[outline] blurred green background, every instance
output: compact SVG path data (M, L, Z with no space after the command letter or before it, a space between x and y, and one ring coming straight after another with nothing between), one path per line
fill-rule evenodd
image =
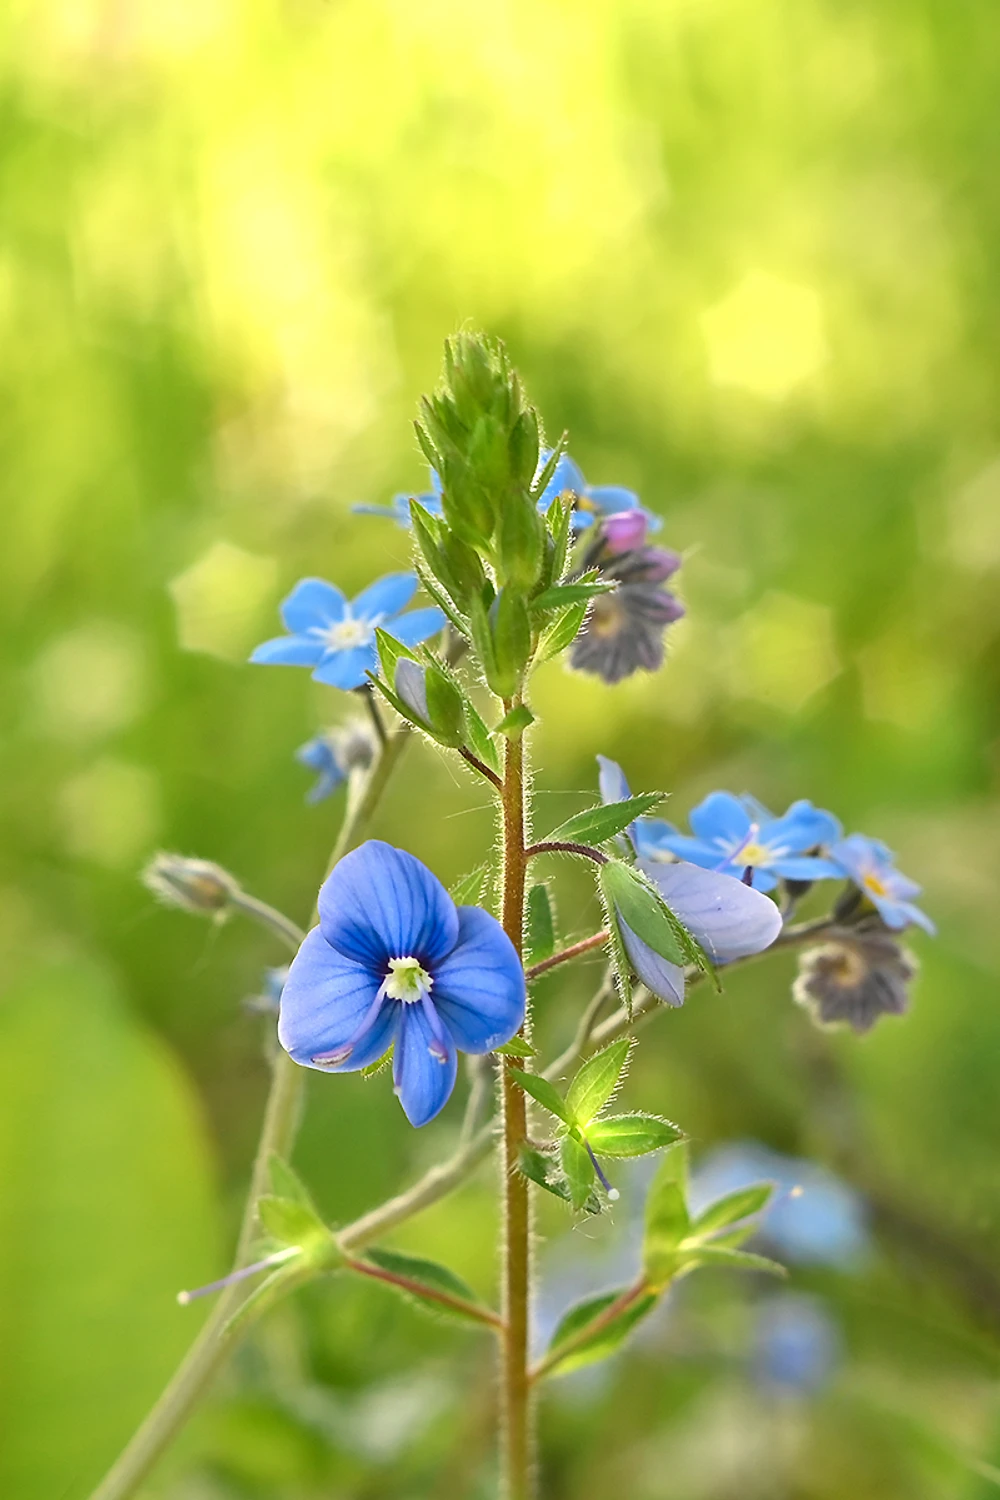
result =
M605 1375L556 1383L544 1403L544 1494L554 1500L984 1499L1000 1485L1000 1153L997 887L1000 874L1000 177L1000 32L989 0L599 0L471 5L454 0L9 0L0 17L0 384L0 619L0 1493L14 1500L83 1498L160 1388L203 1316L172 1295L225 1270L266 1088L262 1023L241 1005L281 955L262 933L156 910L135 875L156 846L212 857L300 921L309 911L341 807L307 808L294 748L350 705L303 674L242 666L296 578L318 572L352 590L408 558L405 533L349 509L424 483L409 419L436 376L443 337L468 319L504 336L536 402L593 481L630 484L665 518L664 541L688 551L670 666L613 690L550 665L536 681L538 826L550 826L593 793L596 751L620 757L635 787L667 787L677 818L713 786L752 791L776 808L805 795L895 846L937 920L910 1016L866 1038L818 1038L789 996L792 959L774 959L654 1023L628 1086L628 1102L677 1118L699 1146L750 1137L853 1174L875 1203L876 1245L857 1271L796 1271L839 1330L840 1364L817 1396L776 1400L753 1378L746 1347L756 1288L712 1273ZM146 1490L160 1500L397 1500L490 1494L490 1366L486 1347L381 1293L336 1282L317 1287L269 1319ZM461 1101L421 1134L407 1128L386 1081L315 1077L297 1159L331 1219L344 1220L392 1191L454 1143ZM377 824L450 880L477 862L492 835L484 797L466 776L417 745ZM495 1268L490 1169L399 1237L490 1289ZM539 1229L549 1295L559 1296L560 1265L609 1255L615 1226L577 1228L546 1210ZM561 1044L598 970L539 987L542 1035ZM596 912L584 881L559 871L565 934L590 931Z

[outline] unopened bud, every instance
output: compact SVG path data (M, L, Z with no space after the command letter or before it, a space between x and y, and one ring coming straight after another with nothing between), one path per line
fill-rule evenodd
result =
M602 533L608 549L613 555L631 551L643 545L646 538L648 527L645 515L641 510L635 509L615 513L605 518L602 524Z
M141 879L144 885L164 903L193 913L213 915L225 911L241 891L239 884L227 871L213 862L160 851L142 871Z

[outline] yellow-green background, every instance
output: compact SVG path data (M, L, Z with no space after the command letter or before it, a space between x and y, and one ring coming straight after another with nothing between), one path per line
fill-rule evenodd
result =
M584 804L598 750L621 757L635 786L670 789L677 816L714 785L750 790L777 807L806 795L896 846L938 921L910 1018L831 1045L855 1086L871 1171L948 1239L943 1261L893 1244L856 1276L797 1277L828 1296L847 1348L836 1382L815 1404L764 1413L740 1369L741 1286L713 1281L690 1339L665 1333L615 1365L607 1382L556 1390L544 1409L546 1500L731 1500L731 1496L978 1500L996 1490L995 1447L996 1314L955 1289L962 1252L994 1264L1000 1251L998 1056L1000 374L1000 29L990 0L600 0L482 5L454 0L9 0L0 19L0 665L0 1492L14 1500L83 1498L171 1369L200 1318L172 1295L223 1270L266 1087L259 1023L240 1008L278 952L262 934L154 910L135 873L156 845L212 857L299 919L309 910L340 808L306 809L294 748L348 705L303 674L243 667L246 649L276 629L275 603L307 571L353 589L407 558L406 535L349 508L424 482L409 423L449 332L468 319L504 336L552 433L565 428L589 478L635 486L688 556L672 665L614 691L549 666L537 681L539 826ZM164 1500L296 1500L489 1494L487 1350L379 1294L335 1284L273 1317L148 1491ZM744 1135L832 1160L832 1138L798 1063L808 1022L789 1000L790 960L779 960L655 1023L629 1086L629 1102L671 1114L703 1144ZM420 1135L406 1127L385 1080L313 1079L298 1161L331 1219L368 1207L450 1146L460 1105ZM473 864L491 836L480 789L418 746L377 825L449 880ZM489 1175L411 1230L406 1242L442 1256L489 1291L494 1265ZM539 993L545 1036L564 1038L595 971ZM595 916L583 883L564 880L564 930L583 933Z

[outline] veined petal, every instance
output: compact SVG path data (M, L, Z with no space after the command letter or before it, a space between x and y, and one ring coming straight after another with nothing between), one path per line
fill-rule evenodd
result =
M657 886L667 904L714 961L721 963L762 951L772 943L781 931L782 919L777 907L766 895L743 884L739 879L685 862L666 864L640 860L639 867Z
M325 939L348 958L382 972L389 958L410 956L419 959L425 968L436 964L454 948L460 930L457 909L442 884L417 858L384 842L371 839L345 856L336 866L322 886L319 896L320 925Z
M633 841L639 857L656 858L671 852L670 843L674 838L681 837L670 823L663 819L644 817L637 820L632 826Z
M278 1035L281 1044L297 1064L319 1068L313 1059L344 1045L357 1030L374 1003L382 978L368 967L348 959L326 942L319 928L314 928L306 937L290 967L281 994ZM336 1071L354 1071L369 1065L383 1054L391 1043L399 1006L385 1001L375 1023Z
M523 970L511 941L495 918L479 907L458 907L459 930L457 943L451 952L434 967L432 1001L460 1051L481 1055L510 1040L523 1023L525 1011L525 982Z
M689 821L692 830L698 839L716 846L723 850L746 839L752 825L748 811L738 798L727 792L713 792L691 811Z
M784 847L795 853L808 850L817 846L836 842L842 835L842 827L839 821L833 814L816 808L807 800L801 800L794 803L783 816L761 825L760 842L773 847Z
M418 581L416 575L410 572L400 572L387 575L373 583L353 600L351 607L352 615L358 620L388 619L397 614L407 606L416 590Z
M908 901L898 903L899 908L905 915L908 923L918 925L931 936L935 936L937 932L936 925L929 916L913 903Z
M442 611L435 606L431 606L412 611L388 621L385 627L386 631L402 644L411 647L421 643L439 632L445 624L445 617Z
M298 583L280 607L281 618L289 632L303 632L315 627L324 628L343 619L347 606L346 598L340 589L327 581L316 578L305 578Z
M683 968L670 962L658 954L633 931L618 914L618 924L621 938L630 962L641 982L664 1002L673 1006L679 1006L683 1003L685 987L685 977Z
M457 1071L457 1053L449 1036L445 1033L444 1048L446 1056L443 1061L439 1054L440 1040L434 1036L422 1004L403 1005L396 1042L393 1061L394 1088L410 1123L417 1127L424 1126L441 1111L454 1089ZM433 1043L437 1051L430 1051Z
M340 650L330 650L325 652L312 674L314 680L346 691L365 685L368 671L375 671L377 664L377 652L374 644Z
M249 658L250 662L256 664L275 664L297 666L315 666L322 656L324 649L321 642L299 635L288 635L269 640L256 647Z
M589 486L586 491L586 498L601 515L609 515L626 511L641 509L639 497L635 492L620 486Z
M606 804L626 800L631 796L629 785L621 766L615 761L601 755L597 755L599 770L599 785L602 802Z
M844 873L830 860L816 856L800 855L791 855L787 857L776 859L771 866L775 873L783 879L811 881L823 879L841 879Z

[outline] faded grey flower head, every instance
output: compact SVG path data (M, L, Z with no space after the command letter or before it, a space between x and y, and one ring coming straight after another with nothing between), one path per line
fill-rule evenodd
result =
M834 930L829 941L804 951L799 958L799 973L793 987L794 1000L806 1007L821 1026L847 1025L858 1034L870 1031L883 1014L903 1015L910 1009L909 985L918 972L918 961L881 926Z

